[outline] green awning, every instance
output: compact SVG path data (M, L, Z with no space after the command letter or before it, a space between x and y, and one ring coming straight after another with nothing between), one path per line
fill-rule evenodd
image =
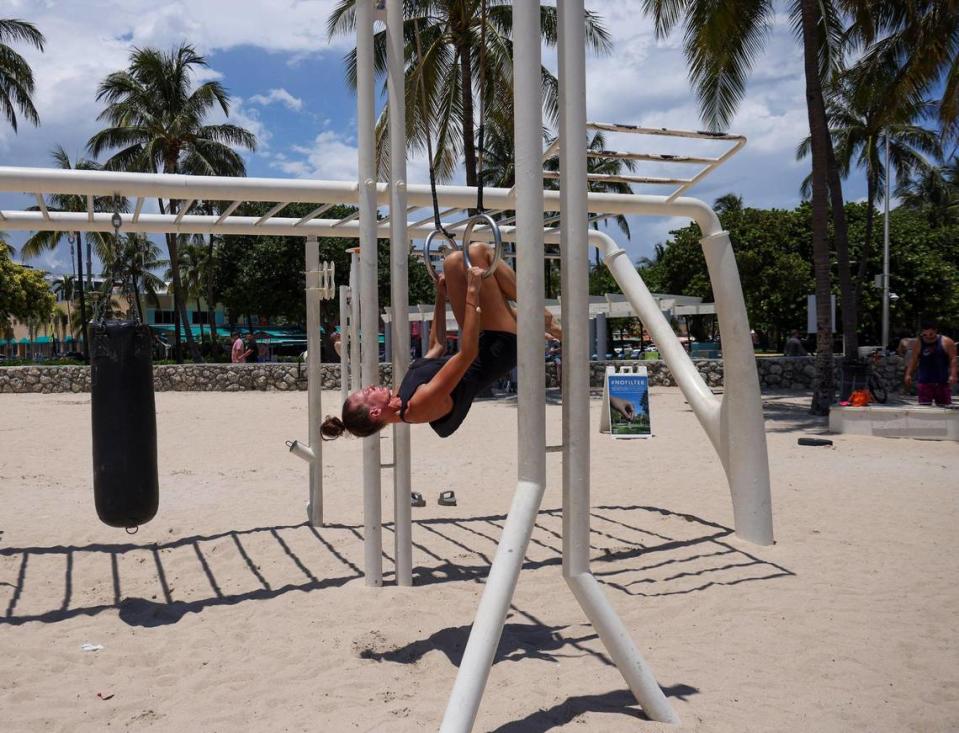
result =
M173 324L148 324L149 328L156 332L168 334L171 338L174 337L174 332L175 328ZM200 326L192 326L191 329L194 338L199 339L201 334ZM224 328L217 328L218 338L229 334ZM208 337L210 333L209 326L203 325L203 336ZM185 337L185 329L181 327L180 331L181 335Z
M53 340L52 337L46 336L37 337L34 341L34 343L39 344L47 344L52 343Z
M29 344L31 343L29 339L27 338L21 338L19 342L21 344Z

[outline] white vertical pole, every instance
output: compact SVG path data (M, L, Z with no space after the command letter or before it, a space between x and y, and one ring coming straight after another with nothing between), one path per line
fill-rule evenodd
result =
M340 346L340 383L341 401L345 402L349 393L349 351L352 341L350 319L350 287L341 285L339 289L340 307L340 331L341 335Z
M352 248L351 253L351 267L349 280L350 284L351 312L350 324L351 330L349 365L350 371L350 391L357 391L362 387L360 375L361 365L360 347L361 341L360 300L361 296L360 281L360 265L358 248Z
M514 93L517 241L522 243L517 261L517 290L522 294L518 307L518 364L519 368L518 421L518 484L441 726L443 733L462 733L472 729L543 495L545 484L545 372L543 364L543 311L544 307L542 152L542 105L540 7L538 1L513 4Z
M889 211L890 207L890 181L891 177L889 135L887 131L885 138L886 177L885 181L884 214L883 272L882 283L882 339L881 348L886 349L889 345L889 303L890 245Z
M405 69L402 0L387 0L387 50L391 168L390 228L391 236L392 363L394 384L399 384L409 365L410 337L409 331L408 278L409 241L407 234L405 91ZM394 477L395 565L397 585L412 586L411 479L410 426L404 423L397 423L393 425Z
M360 247L360 266L362 367L361 380L364 386L379 384L378 303L376 215L376 182L374 129L373 0L356 0L357 61L357 128L359 163L358 172ZM380 436L376 434L363 439L364 531L365 585L382 586L382 518L380 476Z
M305 266L307 297L307 349L308 353L307 368L308 390L308 439L315 458L310 461L309 472L310 496L309 506L309 521L312 526L323 526L322 462L322 447L321 428L323 417L321 400L322 382L322 359L320 305L321 301L319 268L320 264L319 247L317 237L306 237L305 242Z
M583 25L583 0L567 2L560 1L557 6L559 25L559 122L561 183L560 187L563 326L562 414L563 418L563 569L566 577L588 571L589 524L589 358L585 327L588 316L588 268L585 141L586 137L585 44Z
M558 0L559 40L559 75L561 206L561 235L563 322L563 575L637 700L652 720L674 723L678 721L651 671L589 569L590 510L589 455L590 442L588 310L588 253L586 137L586 112L584 0Z

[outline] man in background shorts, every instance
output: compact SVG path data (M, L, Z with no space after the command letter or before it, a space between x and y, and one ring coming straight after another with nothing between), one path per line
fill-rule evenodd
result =
M957 351L955 342L950 338L939 334L937 324L933 321L924 321L919 336L913 347L911 359L905 373L905 382L907 386L911 384L915 372L919 405L930 405L934 403L943 406L951 404L951 387L957 383Z

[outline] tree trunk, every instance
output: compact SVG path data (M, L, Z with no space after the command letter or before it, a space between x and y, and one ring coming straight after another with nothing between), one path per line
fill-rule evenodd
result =
M472 93L472 69L469 46L460 46L459 51L461 66L462 107L463 112L462 127L466 185L470 187L477 186L476 152L474 138L474 111Z
M77 244L78 282L82 325L81 330L81 345L84 362L89 362L89 354L87 338L87 316L83 282L84 274L83 268L82 237L81 232L76 232Z
M812 160L812 206L813 260L816 291L817 346L816 361L817 379L810 410L815 415L828 415L834 394L834 372L831 323L831 288L830 255L827 237L827 200L828 134L824 102L819 74L816 43L817 34L818 8L816 0L801 0L801 13L807 109L810 128Z
M184 363L181 351L180 326L182 324L191 356L195 363L201 363L203 360L192 334L184 300L181 296L181 287L178 254L177 234L166 233L166 239L174 291L174 309L180 322L175 325L175 357L178 364ZM168 210L171 215L176 213L176 205L172 199L169 203ZM161 214L166 214L162 198L159 202Z
M849 256L848 228L845 214L841 180L830 133L825 136L827 146L828 174L828 186L831 202L839 275L844 353L847 361L855 360L858 355L858 302L856 290L852 280Z
M196 299L197 307L197 311L198 315L202 312L199 294L197 294ZM203 325L201 319L200 326L200 340L202 345L204 337L204 332Z
M170 254L170 264L173 277L174 293L174 307L184 328L187 341L194 363L202 363L203 359L193 338L192 331L186 311L185 299L181 295L181 288L179 264L177 249L177 235L167 233L167 240L168 250ZM176 174L177 161L180 150L168 151L164 161L164 174ZM176 330L177 358L177 363L182 363L182 357L179 347L179 326ZM177 213L177 206L175 200L171 199L168 203L168 210L171 215ZM163 213L163 203L161 199L160 203L161 213Z
M212 267L214 248L214 240L212 235L210 235L208 247L207 276L207 307L208 319L211 337L211 355L215 360L219 353L219 347L217 341L217 330L215 320L215 306L212 274L210 270Z

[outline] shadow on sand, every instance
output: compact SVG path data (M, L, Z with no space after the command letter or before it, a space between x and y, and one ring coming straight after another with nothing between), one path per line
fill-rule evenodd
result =
M0 547L0 625L18 625L32 622L51 623L115 609L125 624L149 627L176 623L185 615L213 607L276 598L292 592L310 593L340 587L362 577L362 527L335 523L317 529L303 523L184 537L161 543L129 543L36 547ZM790 571L725 541L733 530L700 517L648 506L599 506L592 511L591 549L594 574L606 586L632 596L658 596L700 592L712 587L791 576ZM456 582L478 582L485 578L506 518L504 514L461 518L424 518L414 522L415 585ZM530 571L561 564L561 509L541 510L522 569ZM514 649L538 649L546 655L557 649L559 629L514 627L505 638L513 638ZM415 656L421 648L442 648L452 660L463 628L447 629L415 648L392 654ZM50 605L49 586L61 584L60 600ZM390 571L384 572L387 583L393 578Z

